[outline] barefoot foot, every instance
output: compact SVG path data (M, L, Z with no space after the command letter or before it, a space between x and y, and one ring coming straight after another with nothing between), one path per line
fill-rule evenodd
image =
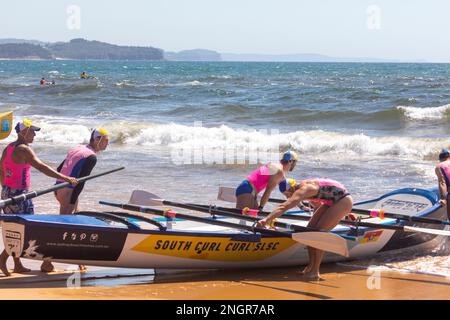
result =
M56 271L54 266L53 265L50 261L44 261L41 266L41 272L48 273Z
M0 256L0 269L3 274L8 277L9 276L11 275L9 271L8 270L6 263L9 256L8 255L5 250L4 250Z
M86 271L89 269L84 265L79 265L79 269L80 273L82 271Z
M4 266L0 266L0 269L3 274L7 277L11 276L11 273L9 272L7 267L6 266L5 264Z
M305 273L303 276L304 279L308 281L324 281L325 279L321 277L319 273L317 272L310 272L312 271Z
M311 268L309 265L305 267L302 271L298 271L299 274L302 275L306 274L306 273L310 272Z
M18 265L20 266L15 266L13 272L18 273L26 273L31 271L31 269L27 268L22 265Z

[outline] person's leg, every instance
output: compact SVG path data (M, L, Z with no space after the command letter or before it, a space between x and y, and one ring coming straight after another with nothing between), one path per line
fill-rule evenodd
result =
M257 206L255 207L254 208L255 204L254 196L250 193L245 193L236 197L237 201L236 202L236 208L239 209L243 209L247 207L251 209L257 209Z
M69 188L65 188L58 190L55 192L55 196L60 205L60 214L70 214L74 211L75 205L71 205L70 202L71 197L73 189ZM41 272L47 273L55 271L55 268L50 259L45 259L42 264L40 268Z
M8 270L6 263L9 256L5 249L1 254L0 257L0 269L6 277L11 275Z
M75 210L76 209L77 203L73 204L70 203L71 198L73 190L73 189L69 188L66 188L58 190L57 191L55 195L60 205L60 214L64 215L65 214L72 214Z
M450 222L450 202L449 204L450 198L450 192L448 192L447 195L447 202L446 206L447 212L447 218Z
M322 215L315 227L321 229L326 230L330 230L334 228L344 217L346 215L351 211L353 205L353 201L351 197L347 196L332 206L327 209ZM319 271L322 260L323 259L324 251L316 249L312 249L316 252L313 260L311 268L306 274L305 272L305 277L310 280L321 280Z
M314 214L311 218L307 226L310 227L315 227L317 223L321 218L328 207L328 206L324 205L320 205L320 206L316 205L315 209ZM301 274L309 273L312 268L314 260L315 260L316 252L314 248L308 246L307 249L308 250L309 262L307 266L299 273Z
M13 272L18 273L23 273L30 272L31 270L31 269L24 267L20 259L15 257L13 258L14 264L14 268Z
M33 203L31 199L30 199L23 201L18 204L19 210L17 213L28 214L34 214L34 207ZM31 269L24 267L19 257L13 257L14 265L14 267L13 272L18 273L24 273L29 272L32 270ZM24 193L28 191L27 190L21 190L20 193Z

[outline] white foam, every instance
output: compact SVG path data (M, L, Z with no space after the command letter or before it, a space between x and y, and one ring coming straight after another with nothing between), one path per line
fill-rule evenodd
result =
M411 159L430 160L435 160L440 149L450 145L450 138L441 138L389 137L371 137L365 134L347 134L320 130L298 131L283 133L273 130L236 129L225 125L214 127L191 126L174 123L162 124L145 122L111 121L106 124L101 122L94 117L65 118L49 116L33 116L32 120L44 129L36 136L36 141L43 141L61 144L85 142L92 127L103 126L107 127L111 134L111 143L117 143L153 147L159 146L173 148L197 149L201 148L210 150L215 148L254 151L292 148L304 154L319 158L324 155L328 157L332 155L340 158L371 157L375 156L392 158L392 156Z
M186 82L181 84L181 85L196 86L201 86L212 85L213 83L202 82L197 80L193 80L195 81Z
M450 103L442 106L436 107L420 108L416 107L398 106L397 109L403 111L406 118L413 120L435 120L444 119L447 117L447 113L450 108Z
M370 137L364 134L345 134L334 132L318 130L306 131L297 131L289 133L277 133L252 130L234 129L225 125L210 128L173 124L155 124L144 127L135 135L130 135L124 142L128 144L134 144L148 146L168 146L176 148L211 148L215 147L230 148L266 149L276 146L283 148L293 148L303 153L314 154L337 154L353 156L357 155L392 156L401 156L417 158L422 158L431 154L437 154L438 150L444 146L450 145L450 138L434 139L402 137Z

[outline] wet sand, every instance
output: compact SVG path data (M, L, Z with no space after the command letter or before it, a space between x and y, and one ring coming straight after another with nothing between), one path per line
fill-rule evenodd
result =
M371 299L450 299L450 279L443 277L417 274L379 271L374 273L365 269L346 266L342 264L324 264L321 272L326 281L314 282L303 281L296 268L282 268L272 269L161 273L154 274L153 270L89 267L88 271L82 273L64 270L77 267L61 264L55 264L60 271L46 274L39 271L40 261L23 259L24 265L31 268L32 272L25 274L14 274L10 277L0 276L0 299L170 299L226 300L231 299L291 300L350 299L366 300ZM12 258L8 265L12 268Z

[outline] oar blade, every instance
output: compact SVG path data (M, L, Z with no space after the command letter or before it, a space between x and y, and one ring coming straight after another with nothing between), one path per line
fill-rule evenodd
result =
M219 189L217 199L220 200L228 202L232 202L235 203L236 201L235 191L236 189L234 188L222 186L220 186Z
M236 188L223 186L220 186L218 192L217 199L222 201L236 203L236 197L235 192L236 194ZM262 196L258 195L258 201L260 201L261 197Z
M291 236L294 240L302 244L316 248L321 250L338 254L347 257L349 256L348 246L346 240L340 236L336 234L323 232L301 232L299 233L295 233Z
M423 228L407 226L404 226L404 230L410 232L419 232L437 235L446 236L450 236L450 231L446 230L437 229Z
M163 206L163 199L160 199L160 197L156 195L146 191L142 190L134 190L131 195L130 199L128 203L130 204L144 206Z

